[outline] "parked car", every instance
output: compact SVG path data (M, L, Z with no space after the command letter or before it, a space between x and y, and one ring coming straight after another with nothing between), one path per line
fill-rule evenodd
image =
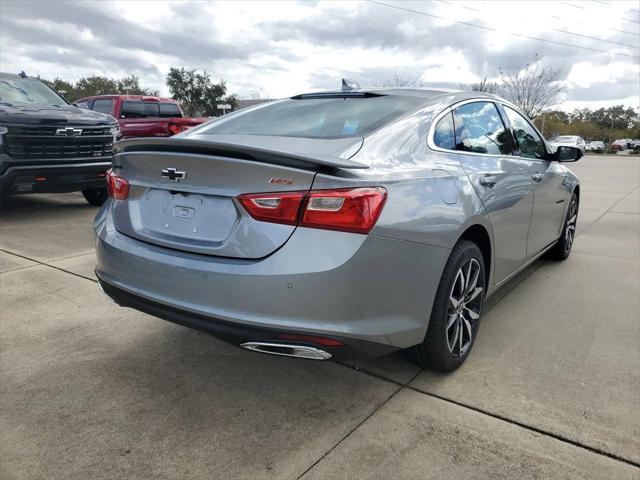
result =
M619 151L633 148L633 140L631 139L619 139L614 141L609 145L609 149L612 151Z
M172 99L138 95L102 95L78 99L75 104L80 107L112 115L118 120L123 138L148 137L168 137L209 120L208 118L191 118L185 117L177 101Z
M441 371L453 371L467 358L476 338L485 299L545 252L560 260L569 256L573 242L580 198L579 179L563 164L581 158L581 148L560 146L552 153L532 122L512 105L487 93L431 90L357 89L305 94L240 111L170 138L119 141L113 169L108 174L111 198L95 219L98 286L115 302L190 327L207 331L249 351L320 360L368 357L409 347L419 363Z
M10 194L66 192L81 191L88 202L93 205L101 205L107 197L105 178L106 170L110 167L114 140L119 134L119 128L115 118L102 113L87 111L71 105L57 93L39 80L22 74L0 73L0 198Z
M558 146L569 146L579 148L584 154L586 146L585 140L578 136L565 135L557 137L549 142L549 144L554 152Z
M585 150L588 151L600 153L606 151L606 144L602 141L589 141L591 142L587 142L585 146Z

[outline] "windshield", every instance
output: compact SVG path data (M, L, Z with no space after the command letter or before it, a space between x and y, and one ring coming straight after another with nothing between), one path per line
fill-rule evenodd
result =
M577 137L569 136L559 136L561 137L557 137L556 140L558 142L574 142L576 138Z
M0 102L7 103L18 103L49 106L66 105L66 101L43 83L36 79L32 79L16 77L10 77L0 76Z
M403 96L386 95L380 96L309 98L290 99L260 106L245 113L241 112L226 119L222 118L197 131L198 134L235 134L280 136L331 139L363 136L411 111L416 110L426 99Z

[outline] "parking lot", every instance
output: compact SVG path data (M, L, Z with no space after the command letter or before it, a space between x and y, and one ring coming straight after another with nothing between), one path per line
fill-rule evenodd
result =
M260 478L306 479L381 478L616 478L640 478L640 158L632 156L587 156L571 167L583 181L577 236L572 256L565 262L538 261L513 280L489 303L473 353L458 371L448 376L421 371L400 353L364 363L338 364L280 358L247 352L210 337L110 303L98 290L95 282L92 225L96 209L88 206L80 194L14 197L3 209L0 222L0 475L3 479Z

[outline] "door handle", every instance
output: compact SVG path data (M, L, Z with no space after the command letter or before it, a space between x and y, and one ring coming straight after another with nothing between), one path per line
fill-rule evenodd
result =
M544 174L538 173L536 173L531 176L531 177L534 182L538 183L542 182L543 178L544 178Z
M496 184L497 180L496 176L488 174L479 179L481 185L488 187L492 187Z

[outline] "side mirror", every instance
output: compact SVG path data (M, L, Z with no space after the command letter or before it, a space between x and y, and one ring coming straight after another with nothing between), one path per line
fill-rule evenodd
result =
M567 146L558 146L556 152L556 160L560 162L574 162L580 159L583 155L582 150L579 148Z

